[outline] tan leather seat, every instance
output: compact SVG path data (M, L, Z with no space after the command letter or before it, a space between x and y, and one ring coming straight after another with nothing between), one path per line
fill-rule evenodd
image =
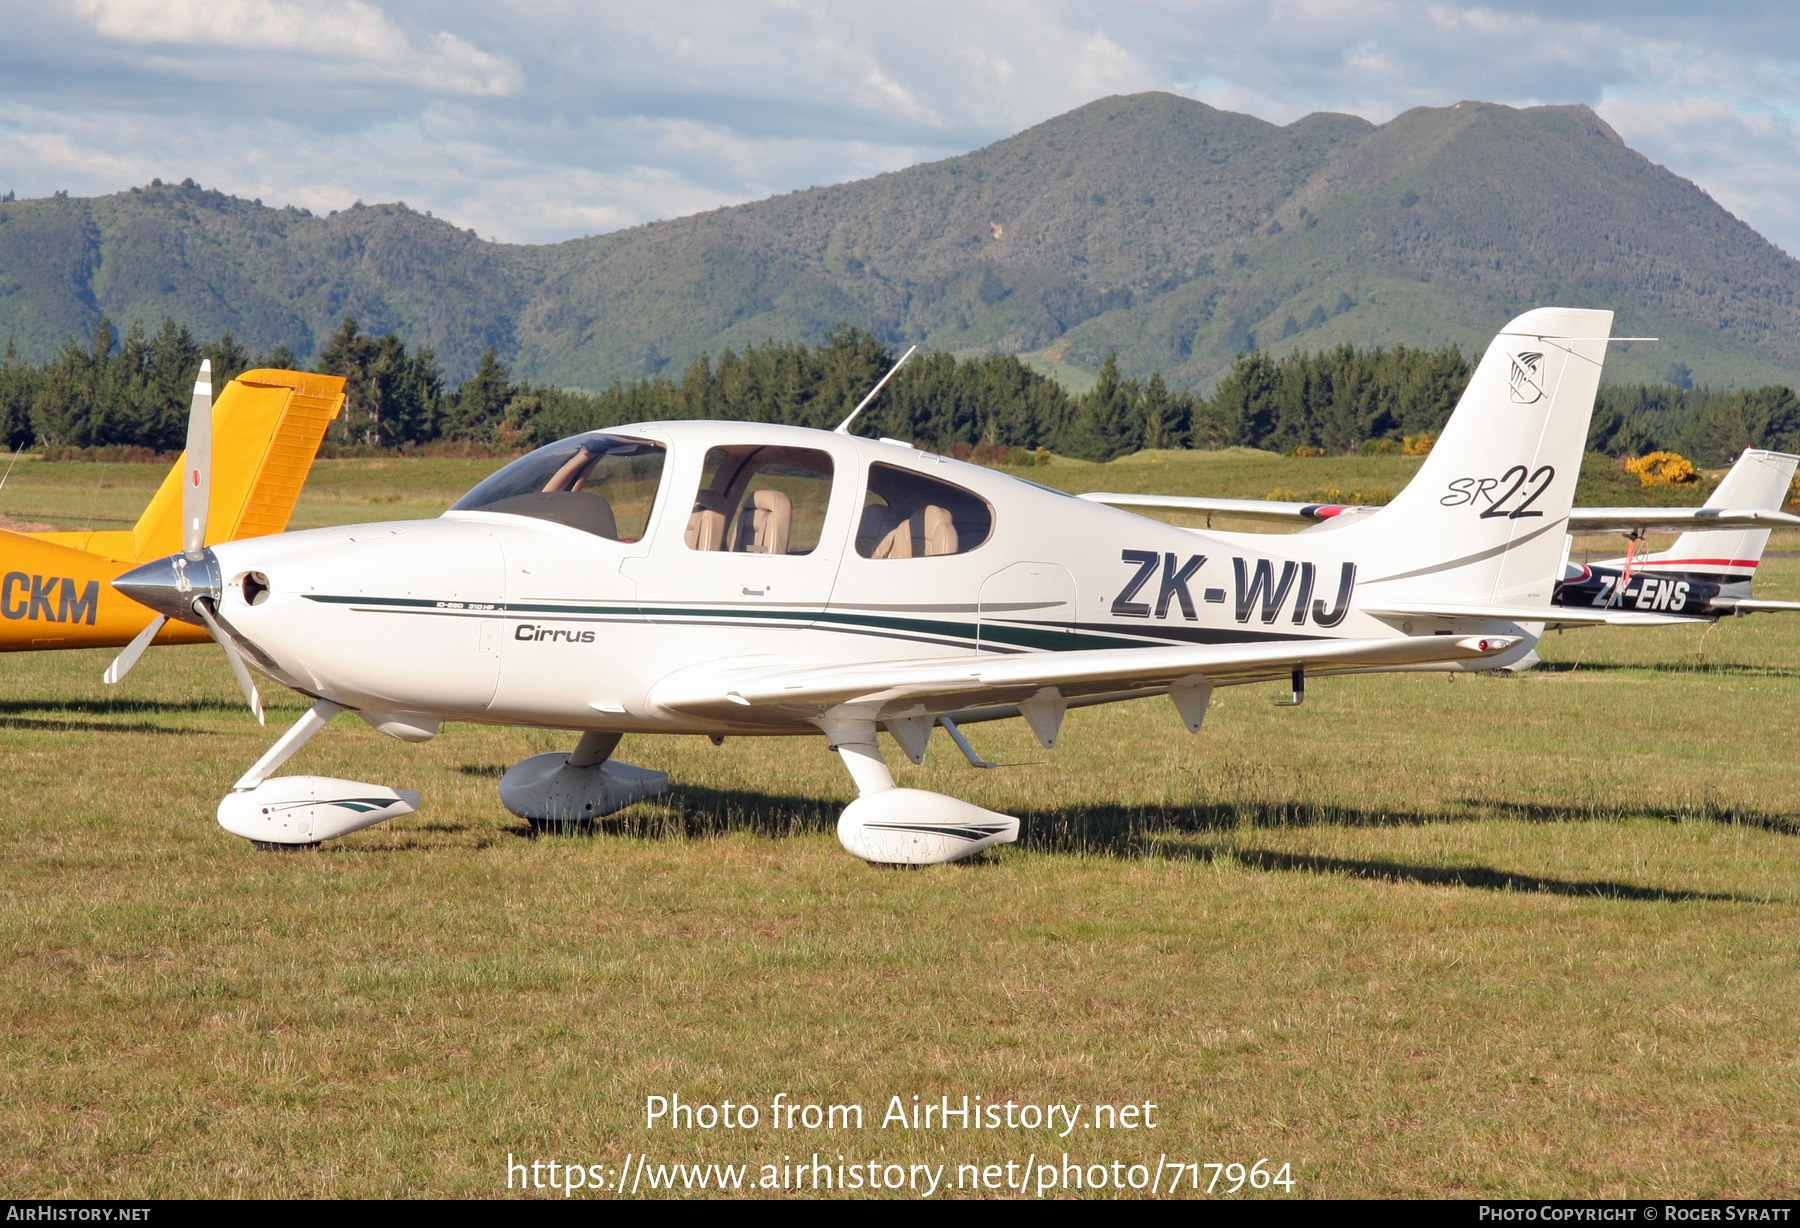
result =
M722 551L725 546L726 514L722 497L711 491L703 491L696 497L695 506L685 531L685 542L690 549L709 551Z
M785 555L788 551L792 520L792 504L790 496L780 490L764 490L752 491L750 505L745 507L739 517L736 549L757 553Z
M872 504L864 508L858 530L856 543L858 552L868 558L891 558L896 530L904 526L905 521L895 509L882 504ZM907 554L900 557L910 557L910 536L902 534L906 539Z
M923 557L951 555L958 553L958 537L953 518L947 509L934 505L927 505L912 515L911 524L915 540L921 544Z
M959 539L951 514L940 506L926 505L904 519L892 508L873 505L865 509L858 537L859 550L867 540L876 542L866 555L873 559L907 559L957 554L959 547Z

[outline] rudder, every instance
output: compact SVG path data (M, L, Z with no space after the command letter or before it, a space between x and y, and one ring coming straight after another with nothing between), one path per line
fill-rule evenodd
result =
M1723 596L1748 599L1755 570L1770 537L1770 530L1750 528L1690 531L1682 533L1668 551L1642 557L1643 564L1717 574ZM1746 449L1703 506L1709 508L1759 509L1780 510L1785 503L1800 456L1759 449Z
M267 369L243 372L225 387L214 406L212 492L208 521L207 543L281 532L287 524L329 422L336 417L344 402L343 377ZM166 477L133 530L135 558L144 560L162 557L181 549L181 485L186 453Z

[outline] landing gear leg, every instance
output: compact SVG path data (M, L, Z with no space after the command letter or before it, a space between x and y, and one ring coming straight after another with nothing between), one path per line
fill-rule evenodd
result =
M608 760L620 742L622 735L615 732L585 732L568 759L568 767L580 769L600 766Z
M260 785L300 749L340 711L343 706L322 698L290 728L233 786L234 791L252 790Z

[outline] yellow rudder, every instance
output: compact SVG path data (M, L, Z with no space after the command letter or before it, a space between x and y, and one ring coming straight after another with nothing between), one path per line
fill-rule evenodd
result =
M212 441L213 469L207 543L282 532L287 525L328 424L338 415L344 402L343 377L264 369L244 372L226 386L214 403ZM148 560L174 553L181 548L181 483L186 470L185 455L171 470L133 530L135 559Z

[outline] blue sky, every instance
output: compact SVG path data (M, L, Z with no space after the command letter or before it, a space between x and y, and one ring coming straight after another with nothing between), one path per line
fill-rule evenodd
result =
M318 211L395 198L505 241L543 242L595 233L965 152L1103 95L1163 88L1283 124L1315 110L1351 111L1379 123L1410 107L1476 99L1519 105L1582 102L1593 105L1634 148L1694 181L1788 252L1800 252L1800 4L1524 3L1486 7L1393 0L1122 0L1101 4L1016 0L821 3L816 0L674 0L626 4L499 0L0 0L0 192L103 194L161 176Z

